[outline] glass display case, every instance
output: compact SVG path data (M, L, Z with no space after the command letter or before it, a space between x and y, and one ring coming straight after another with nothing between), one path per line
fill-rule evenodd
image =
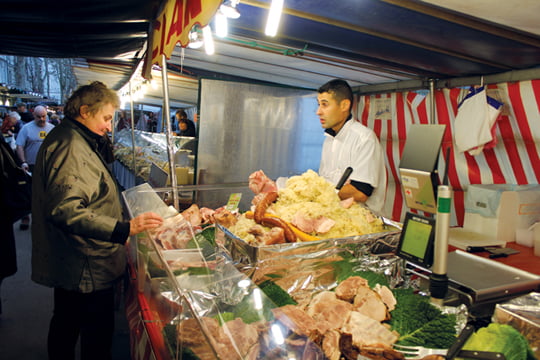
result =
M172 207L167 205L158 194L146 184L137 187L123 192L124 200L131 216L136 216L143 212L152 211L159 213L165 218L164 225L157 230L131 238L128 247L129 258L136 274L136 290L147 311L143 320L156 331L152 337L154 356L159 359L276 359L280 358L301 359L310 353L314 359L323 358L321 348L311 341L308 334L292 333L293 324L287 321L286 316L273 313L277 306L249 277L238 270L230 257L215 242L214 225L203 227L193 226ZM174 241L174 246L168 246L165 238Z
M149 180L152 164L154 164L167 172L169 167L168 160L168 148L166 135L162 133L155 133L138 130L134 130L135 145L133 144L131 129L125 128L115 134L114 141L114 153L116 160L132 172L135 176L141 178L144 183ZM175 155L175 164L177 167L177 172L178 184L193 184L193 176L196 148L195 137L172 136L172 150Z

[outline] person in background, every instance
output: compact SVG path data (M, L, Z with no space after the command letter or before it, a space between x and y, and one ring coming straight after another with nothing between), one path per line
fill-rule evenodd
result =
M27 106L26 103L22 102L18 103L17 104L17 111L19 114L21 118L21 121L25 124L33 120L33 117L31 113L27 110Z
M0 240L0 287L4 278L14 275L17 271L16 247L13 226L13 221L12 216L7 216L13 212L3 197L3 192L0 192L0 209L2 213L0 217L0 229L1 233ZM9 186L8 181L7 174L4 167L8 160L4 158L4 153L12 157L15 163L17 162L15 154L11 146L5 142L4 137L0 138L0 139L0 146L2 146L4 151L0 151L1 161L2 168L0 172L0 186L4 187ZM0 299L0 315L2 312L2 303Z
M319 173L323 177L332 183L336 185L347 167L352 167L353 171L347 183L339 190L338 194L341 199L353 198L358 202L364 203L372 210L377 212L381 211L385 201L387 177L385 167L383 150L375 133L352 117L353 95L352 90L346 80L334 79L321 86L318 90L318 108L316 113L325 132L325 139L323 145Z
M17 154L22 165L21 166L25 171L33 172L36 158L39 148L47 135L55 126L47 121L47 109L43 106L40 105L35 108L33 114L34 120L24 125L17 136L16 141L16 148ZM27 230L29 227L30 219L29 215L22 218L19 226L21 230Z
M188 119L187 114L183 109L180 109L175 112L176 121L178 125L178 131L177 135L180 136L195 137L196 135L196 129L195 125L192 121Z
M124 246L128 237L159 226L163 220L159 215L151 212L144 213L130 220L125 220L118 186L100 149L107 149L99 145L111 130L113 118L119 106L118 94L97 81L76 89L65 105L65 116L61 123L47 136L38 153L33 175L32 228L32 280L37 283L54 288L54 307L48 335L48 351L50 360L63 359L75 359L75 347L80 336L81 360L110 359L114 326L114 286L125 276L126 264L126 251Z
M55 114L51 114L49 122L55 126L56 126L60 123L60 119L59 115Z
M17 124L19 124L20 120L20 116L17 112L13 111L7 114L2 124L1 129L2 134L7 144L9 144L14 151L16 147L15 141L15 137L18 132L17 128Z

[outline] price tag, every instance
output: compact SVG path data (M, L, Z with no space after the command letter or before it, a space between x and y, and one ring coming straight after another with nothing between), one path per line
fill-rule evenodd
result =
M230 211L233 211L237 209L241 199L242 195L242 193L232 193L229 197L229 199L225 208Z

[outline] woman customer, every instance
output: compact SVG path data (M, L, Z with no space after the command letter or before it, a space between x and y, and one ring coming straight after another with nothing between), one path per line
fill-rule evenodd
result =
M74 349L80 335L81 359L110 359L114 325L114 287L124 275L126 266L126 254L124 246L128 237L159 226L163 219L155 213L145 213L128 221L124 220L118 186L107 166L107 162L100 150L107 148L100 145L111 130L112 121L120 103L117 94L100 82L94 82L77 89L66 103L64 120L48 134L39 150L33 174L32 231L32 279L39 284L54 288L54 307L48 335L48 345L49 359L74 359Z

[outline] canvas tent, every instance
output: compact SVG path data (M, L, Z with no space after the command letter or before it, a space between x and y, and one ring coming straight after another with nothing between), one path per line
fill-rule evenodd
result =
M199 101L199 78L221 79L298 87L311 91L331 78L346 78L357 91L358 105L355 111L358 118L377 132L386 150L390 184L385 212L398 220L405 210L396 170L409 123L448 123L449 131L445 136L445 145L452 145L452 127L458 103L466 91L460 86L487 84L507 106L498 124L498 147L475 157L453 152L450 167L451 181L456 190L454 223L463 222L463 191L472 183L537 183L540 178L538 111L540 63L540 27L536 18L540 3L534 0L508 1L493 6L489 0L462 1L366 0L323 1L319 0L286 0L278 34L274 39L264 35L264 24L270 1L256 0L241 0L238 6L241 18L229 21L229 35L223 39L215 38L216 54L209 56L202 50L175 48L169 62L171 108L175 103L194 105ZM2 1L2 39L0 53L17 55L79 58L74 70L80 84L93 80L100 80L119 90L130 78L147 51L147 41L152 22L166 2L136 0L79 2L26 1ZM372 111L375 102L386 102L391 110L383 117L377 118ZM163 96L160 87L147 94L146 101L159 104ZM425 93L431 83L433 99Z

